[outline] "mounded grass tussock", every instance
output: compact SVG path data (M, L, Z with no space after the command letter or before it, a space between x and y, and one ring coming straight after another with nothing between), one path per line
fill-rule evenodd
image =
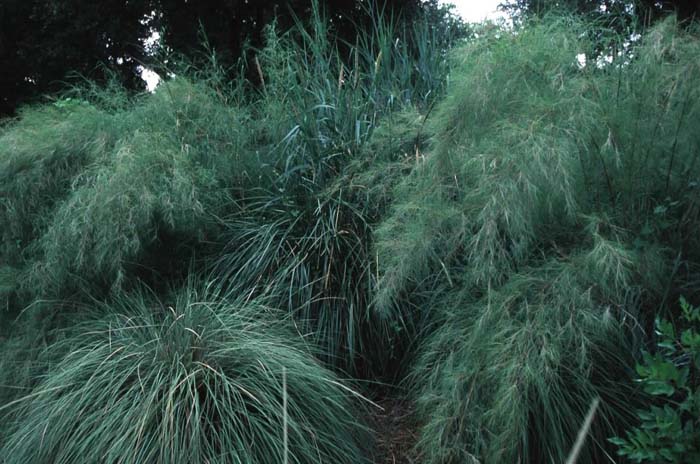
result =
M389 127L390 123L380 124L358 154L347 160L338 173L326 182L309 183L307 178L279 190L258 190L259 199L250 198L243 208L226 219L229 240L215 267L216 276L230 284L252 288L276 300L276 305L291 311L323 349L325 359L335 365L366 374L371 371L388 373L396 370L387 365L394 356L389 354L396 335L389 320L380 318L371 309L371 295L376 283L376 261L371 255L372 226L378 222L391 200L391 189L412 166L414 153L424 142L418 131L422 117L415 111L406 110L393 116L401 122ZM311 192L298 195L298 189L307 189Z
M48 316L43 312L52 307L51 303L38 303L27 309L21 317L17 318L5 311L0 312L0 375L0 448L5 441L10 430L15 407L6 406L30 393L46 373L48 367L56 359L46 349L50 342L60 338L64 335L55 330L57 326L65 326L64 322Z
M633 346L625 338L626 333L613 315L614 307L602 303L579 270L585 257L580 256L566 262L553 261L515 274L500 288L479 299L465 290L450 292L436 302L434 310L440 312L440 326L423 346L411 380L419 392L418 412L426 421L418 444L425 462L446 463L477 462L540 462L565 460L594 398L602 399L587 445L580 457L581 462L596 462L605 456L606 440L613 431L628 424L631 415L634 393L629 366L633 365ZM630 303L619 297L616 308Z
M95 312L106 315L71 328L69 337L46 348L57 360L35 390L13 404L15 421L0 452L0 459L6 463L139 462L212 462L253 463L286 462L303 463L329 462L348 463L365 462L366 432L355 417L356 405L351 391L312 357L304 341L279 319L279 313L247 299L211 302L190 290L180 293L172 305L155 302L145 293L122 298Z
M680 32L672 20L662 23L608 62L595 60L586 25L575 20L550 18L515 31L495 30L454 52L454 69L448 94L432 115L433 150L395 190L391 212L376 231L376 251L379 265L376 304L380 311L433 322L436 328L425 344L412 376L425 426L419 446L428 463L460 462L472 458L487 462L564 462L591 400L598 395L603 401L584 451L589 459L600 459L606 452L605 436L626 418L630 403L622 404L618 392L626 391L639 335L680 291L698 298L698 234L700 197L698 163L700 156L700 44L695 31ZM588 63L581 67L576 55L587 53Z

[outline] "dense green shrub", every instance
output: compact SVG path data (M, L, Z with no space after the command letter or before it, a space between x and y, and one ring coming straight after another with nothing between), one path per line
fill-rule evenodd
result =
M357 422L351 390L313 359L305 342L279 319L279 313L248 299L217 300L190 289L179 294L171 304L155 302L145 293L119 298L108 306L95 308L95 315L108 314L71 328L69 336L46 349L56 360L43 380L31 393L2 408L17 408L12 432L0 451L0 461L9 463L142 462L243 462L254 463L285 462L306 463L327 462L350 463L366 462L363 453L367 443L363 427Z
M677 334L672 323L665 320L657 320L656 329L658 338L655 353L644 352L643 362L637 365L637 372L644 390L656 400L649 409L637 411L640 424L627 432L625 438L616 437L610 440L620 447L617 453L635 462L656 462L691 463L700 461L700 309L692 307L685 299L681 299L681 321L685 327Z

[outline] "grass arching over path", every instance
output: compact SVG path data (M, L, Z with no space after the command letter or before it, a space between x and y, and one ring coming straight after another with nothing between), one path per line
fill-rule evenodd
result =
M311 28L281 34L270 28L267 47L257 55L263 86L252 90L245 81L224 82L215 71L167 80L154 94L134 98L110 88L33 108L0 129L0 213L2 253L0 295L15 322L1 334L0 387L0 446L9 457L43 427L52 432L31 451L38 463L60 454L67 463L88 454L52 423L72 427L102 455L127 452L146 457L229 459L234 449L250 463L280 458L279 378L267 368L296 367L315 382L303 384L290 412L293 452L300 462L314 462L314 454L363 463L363 426L351 426L356 411L337 372L385 383L406 372L422 429L417 451L424 463L564 461L593 397L602 402L579 461L585 463L615 452L605 439L627 427L636 401L643 401L631 382L634 360L656 315L671 311L679 294L698 299L698 173L700 92L697 33L680 30L670 21L645 33L640 42L608 64L579 66L576 55L592 51L586 24L567 17L531 23L516 31L489 29L452 52L453 64L448 68L442 48L413 47L429 38L446 45L452 38L428 36L435 30L382 22L345 57L340 57L320 16ZM123 440L111 446L109 430L86 427L112 417L107 409L84 408L83 395L143 425L139 430L124 425ZM192 277L214 291L180 304L170 304ZM140 410L120 400L145 395L163 408ZM173 419L167 436L154 432L163 414ZM339 399L325 410L315 392ZM238 383L240 372L256 376L252 385ZM145 283L154 298L138 300ZM177 444L177 455L167 455L167 441ZM67 408L77 411L61 419L56 411ZM87 413L85 427L72 420ZM337 371L332 375L314 357Z

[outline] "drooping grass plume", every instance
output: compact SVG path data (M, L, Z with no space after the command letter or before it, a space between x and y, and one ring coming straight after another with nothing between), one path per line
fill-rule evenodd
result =
M160 303L144 292L121 298L95 313L105 315L70 329L71 336L46 348L59 359L34 391L2 408L15 408L13 429L0 451L1 460L8 463L135 462L209 462L256 463L283 462L286 452L290 463L338 462L343 463L363 463L367 441L354 413L356 405L351 390L313 359L305 342L278 318L280 313L243 297L228 301L207 299L205 295L188 288L171 303ZM285 422L289 450L282 447ZM286 395L283 389L283 374L286 370Z
M375 234L378 263L377 310L432 322L436 328L425 344L413 375L425 425L420 446L428 463L464 462L470 458L484 462L560 462L566 459L592 397L601 396L601 408L581 455L594 460L609 452L604 438L625 420L629 407L615 391L625 391L638 339L642 332L680 289L698 295L698 236L690 230L700 225L698 178L700 95L700 42L694 32L680 32L671 20L651 30L637 43L618 49L610 62L579 64L576 56L593 52L587 25L571 18L550 18L515 31L493 30L455 53L449 92L432 117L433 150L394 191L395 203Z
M590 48L575 32L583 26L574 24L560 25L532 25L515 35L503 31L500 39L490 36L456 52L452 90L433 118L436 148L429 162L399 187L396 213L379 230L379 255L385 270L380 287L380 296L387 301L440 266L440 258L448 255L442 250L463 247L478 284L498 283L553 238L560 248L567 247L587 221L580 218L589 215L608 216L614 229L638 235L640 240L662 236L676 247L684 240L694 240L693 234L684 233L697 216L696 170L698 138L691 122L697 110L695 44L690 36L679 36L669 24L650 32L644 46L634 48L634 60L618 56L615 66L578 68L576 56ZM445 213L445 221L427 217L451 207L458 214ZM413 245L394 242L412 236L416 238ZM425 211L414 216L400 213L405 210ZM668 219L681 228L666 226ZM402 235L401 229L414 231Z
M606 439L612 431L627 424L634 390L631 380L632 348L625 339L625 330L615 318L613 307L599 303L590 285L577 269L584 257L578 257L567 263L544 263L539 268L526 269L511 277L503 287L478 299L465 290L446 294L435 309L442 313L441 325L424 345L411 379L419 394L418 409L425 421L419 446L426 463L564 461L573 446L589 405L594 398L601 397L602 410L594 423L592 433L581 454L581 462L595 462L605 456ZM621 297L616 309L629 303Z
M183 78L162 85L156 94L116 105L112 100L127 99L121 94L108 98L107 91L98 94L94 104L84 100L54 108L29 108L19 120L2 128L2 181L3 196L0 211L3 227L3 259L15 267L29 302L36 296L65 297L79 290L95 295L123 287L125 282L136 277L147 278L150 272L165 276L186 265L195 253L216 236L216 216L229 208L235 195L245 190L250 163L249 152L243 148L250 135L246 125L248 114L245 109L227 105L227 100L205 84L194 84Z
M39 236L49 219L54 208L69 194L73 180L81 171L113 146L123 127L109 115L84 101L69 100L24 111L16 122L6 123L0 130L0 220L2 224L2 252L5 264L16 264L20 258L23 250Z

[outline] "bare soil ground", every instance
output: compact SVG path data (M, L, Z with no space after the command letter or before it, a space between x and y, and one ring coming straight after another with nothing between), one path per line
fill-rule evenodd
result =
M419 461L414 449L418 436L418 425L415 418L414 405L406 399L388 397L374 401L384 410L373 408L370 424L376 432L376 464L417 464Z

